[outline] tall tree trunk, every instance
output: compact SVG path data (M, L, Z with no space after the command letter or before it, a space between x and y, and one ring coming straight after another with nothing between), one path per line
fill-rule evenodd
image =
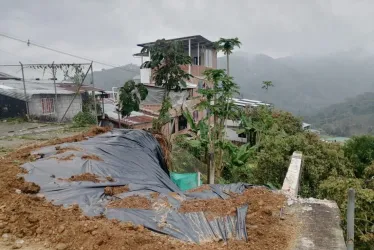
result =
M227 58L227 75L229 76L230 75L229 68L229 54L228 53L226 54Z
M210 184L214 184L215 175L214 156L214 149L213 144L214 146L214 142L212 139L212 131L210 117L208 117L208 159L207 163L208 173L208 183ZM213 130L213 136L215 135L215 131ZM214 129L214 127L212 128Z

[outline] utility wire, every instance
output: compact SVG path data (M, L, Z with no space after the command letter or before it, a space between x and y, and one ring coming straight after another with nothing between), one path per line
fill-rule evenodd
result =
M118 68L118 69L130 72L137 73L139 73L138 72L130 70L123 68L120 67L122 66L117 66L110 64L105 63L95 60L83 57L69 53L59 50L47 47L47 46L42 45L30 42L30 40L24 40L20 39L1 33L0 32L0 36L10 39L20 42L25 43L29 46L31 45L48 50L58 53L73 57L84 60L94 62L98 64L103 65L114 68Z

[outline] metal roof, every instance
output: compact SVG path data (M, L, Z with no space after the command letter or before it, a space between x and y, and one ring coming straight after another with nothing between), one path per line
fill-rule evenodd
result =
M25 80L26 90L26 97L24 93L23 81L13 80L0 80L0 94L25 101L25 100L30 99L33 95L42 94L55 94L55 90L54 86L53 81L49 80ZM70 82L64 81L56 83L56 90L58 95L70 95L75 93L77 89L77 86ZM94 88L90 86L83 85L80 90L81 93L88 91L101 91L101 89Z
M189 40L191 40L191 48L197 48L197 45L208 47L213 47L213 42L200 35L195 35L193 36L189 36L171 39L164 39L167 41L178 41L182 42L184 47L187 48L188 48ZM152 42L137 44L137 46L142 47L147 47L151 46L155 44L155 40L154 42ZM134 54L137 55L141 55L141 53L137 53L139 54Z
M0 72L0 80L6 80L11 79L16 80L20 80L21 78L13 76L10 75L2 72Z
M244 99L232 98L232 102L233 101L235 105L244 107L247 106L253 107L264 106L270 106L272 105L261 101L256 100Z

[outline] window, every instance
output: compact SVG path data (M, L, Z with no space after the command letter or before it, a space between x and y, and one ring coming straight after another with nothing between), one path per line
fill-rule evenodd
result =
M47 114L54 113L55 109L54 100L53 98L41 98L42 109L42 113L45 114Z

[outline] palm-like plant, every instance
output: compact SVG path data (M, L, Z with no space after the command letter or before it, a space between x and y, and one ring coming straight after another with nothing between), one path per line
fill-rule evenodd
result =
M241 48L240 47L241 43L237 37L235 38L231 38L227 39L225 38L221 38L216 42L215 43L215 47L218 51L222 51L226 55L227 63L227 75L229 75L229 55L232 54L233 51L235 47Z
M266 89L264 90L268 91L269 87L274 87L273 83L271 82L273 81L263 81L262 84L262 89Z

